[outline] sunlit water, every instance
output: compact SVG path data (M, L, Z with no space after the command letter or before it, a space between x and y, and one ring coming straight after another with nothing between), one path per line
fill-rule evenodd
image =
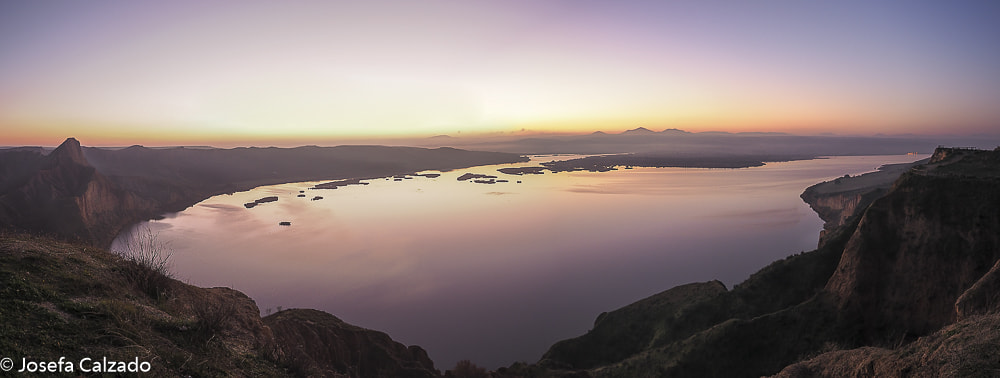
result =
M514 176L497 173L496 168L534 165L551 157L535 157L533 163L479 167L443 173L439 178L417 177L400 181L378 179L333 190L309 190L316 182L268 186L229 195L215 196L181 212L146 224L173 248L172 260L175 277L199 286L228 286L249 294L265 314L277 308L316 308L336 315L349 323L386 332L399 342L423 346L443 371L462 358L492 368L518 361L535 362L553 342L585 333L597 315L679 284L719 279L731 287L768 263L794 253L814 249L822 222L798 197L806 186L840 176L870 171L883 164L915 161L926 156L861 156L774 163L747 169L642 168L599 173L585 172ZM455 177L467 172L493 174L511 182L488 185L457 181ZM272 194L280 200L248 209L243 204Z

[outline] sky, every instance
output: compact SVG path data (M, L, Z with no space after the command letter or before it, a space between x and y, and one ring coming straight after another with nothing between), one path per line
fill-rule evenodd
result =
M1000 1L544 1L184 1L92 1L0 1L0 145L54 145L71 135L90 145L252 144L373 137L412 137L620 131L642 126L652 129L679 128L691 131L775 131L802 134L1000 134Z

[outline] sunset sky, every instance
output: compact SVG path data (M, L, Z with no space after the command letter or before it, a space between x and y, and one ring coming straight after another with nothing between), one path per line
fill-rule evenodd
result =
M1000 6L998 1L635 1L96 1L0 1L0 145L53 145L72 135L89 145L269 143L284 140L325 140L373 137L621 131L641 126L656 130L672 127L693 131L779 131L806 134L955 134L998 133L1000 126Z

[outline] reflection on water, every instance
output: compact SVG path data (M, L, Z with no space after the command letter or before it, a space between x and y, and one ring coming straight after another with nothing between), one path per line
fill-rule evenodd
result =
M823 180L870 171L882 164L914 161L925 156L868 156L786 162L743 169L641 168L600 173L584 172L515 176L495 172L500 167L537 165L539 156L531 163L479 167L444 173L435 178L377 179L332 190L309 190L316 182L276 185L210 198L182 212L147 224L175 248L172 258L176 277L199 286L230 286L250 295L265 313L270 308L317 308L360 326L384 331L403 343L423 345L442 370L462 358L493 368L520 360L535 362L552 342L584 333L597 315L682 283L720 279L730 287L771 261L815 247L822 221L797 197L805 187ZM455 179L465 172L497 175L507 183L479 184ZM273 195L280 200L247 209L242 204Z

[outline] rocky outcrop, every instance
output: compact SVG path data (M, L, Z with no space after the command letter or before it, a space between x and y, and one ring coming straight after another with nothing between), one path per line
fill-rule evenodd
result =
M958 298L955 304L955 314L959 320L964 320L976 315L1000 312L1000 260L998 260L989 271Z
M287 362L299 375L315 377L401 377L435 377L440 375L424 350L417 346L405 346L392 340L384 333L354 326L346 323L334 316L321 311L304 309L293 309L279 312L264 318L264 322L273 330L278 347L283 351Z
M815 186L806 189L800 196L819 216L825 223L820 235L821 243L827 231L833 229L838 228L843 226L851 216L855 215L860 205L862 205L862 199L868 192L875 192L861 208L868 205L874 198L885 193L877 188L866 188L830 193L821 194L816 191Z
M962 294L983 278L1000 257L1000 173L1000 153L983 152L976 158L966 158L949 150L939 149L929 164L904 174L889 193L869 206L845 249L837 270L826 286L826 291L836 297L838 310L847 323L857 324L859 336L866 343L886 342L914 335L925 335L955 321L957 317L955 303Z
M89 164L78 141L70 138L48 155L37 155L33 157L32 168L6 181L3 186L7 189L0 195L0 219L2 223L18 229L43 231L68 240L75 240L100 245L108 245L122 227L151 212L154 205L119 187Z
M884 195L899 176L912 167L927 162L928 158L911 163L884 165L876 171L856 176L847 175L833 180L820 183L808 187L800 196L819 216L824 222L824 229L820 232L819 246L827 240L827 232L844 226L851 217L860 216L860 211L866 208L876 199Z

